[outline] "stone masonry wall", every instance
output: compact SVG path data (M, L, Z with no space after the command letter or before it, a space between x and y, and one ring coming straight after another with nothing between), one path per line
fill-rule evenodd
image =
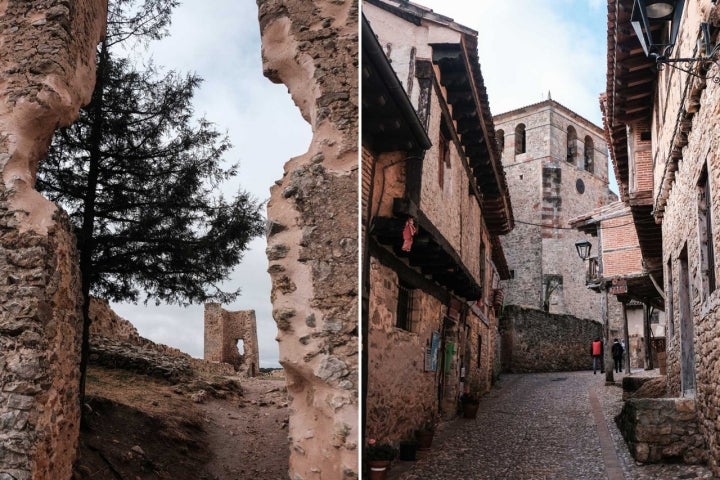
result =
M227 363L251 377L256 375L259 369L259 354L257 336L255 310L231 311L224 310L219 303L206 303L204 317L204 359L210 361ZM243 340L243 355L238 351L238 340Z
M663 245L663 260L666 270L666 277L671 274L672 291L665 292L674 309L668 315L667 352L667 367L668 389L674 395L681 395L682 350L694 349L694 365L690 374L695 376L697 410L698 420L709 450L709 464L716 476L720 474L720 390L716 388L720 380L720 350L717 346L720 335L720 289L707 295L707 283L703 274L705 254L701 250L699 227L698 186L703 167L707 165L711 191L712 243L714 250L716 279L720 277L718 268L720 255L720 164L720 137L716 134L720 128L720 85L710 82L701 82L694 80L683 101L681 88L667 89L672 95L667 101L672 112L686 107L696 112L689 124L691 128L687 136L687 144L682 149L681 167L674 175L675 179L667 203L662 221ZM690 321L683 323L681 289L683 285L688 290ZM664 142L668 142L676 123L674 119L658 126ZM683 330L692 326L694 332L689 344L681 348ZM685 250L688 272L686 282L681 277L681 254ZM690 1L688 15L696 14L695 3ZM665 160L664 152L660 151L659 157Z
M597 337L602 335L602 324L586 319L580 319L567 315L547 314L540 310L509 305L504 307L499 329L503 340L504 370L510 372L543 372L585 370L593 367L590 352L591 342Z
M630 398L624 404L621 413L616 417L616 421L632 455L637 461L645 463L678 462L689 464L705 463L707 456L704 439L698 428L695 403L694 399L650 398Z
M66 216L33 189L37 164L46 152L56 127L70 124L77 116L80 105L89 101L94 83L95 48L104 30L106 2L99 0L41 0L25 1L9 0L0 3L0 67L3 71L0 86L0 167L2 174L0 185L0 263L3 274L0 281L0 380L0 478L21 480L70 479L78 442L80 411L78 391L81 327L81 303L77 254Z
M0 287L0 296L3 306L0 322L0 347L3 353L0 365L2 372L2 392L0 396L0 417L2 424L0 435L0 477L23 480L52 478L69 479L78 441L80 413L78 395L80 342L82 323L80 312L81 300L74 238L69 233L69 224L65 215L58 215L56 224L44 236L31 231L19 233L17 217L8 209L7 192L1 187L0 209L3 213L0 255L3 277Z
M425 352L430 343L432 331L440 331L446 308L438 299L418 289L414 290L413 300L412 327L410 331L395 327L397 304L397 273L372 258L370 270L370 283L373 294L370 299L369 310L368 368L371 373L368 388L366 412L367 437L397 444L401 440L411 438L414 431L438 409L436 380L439 371L425 371Z
M285 369L291 410L289 428L290 447L289 478L297 480L358 478L358 272L357 267L358 141L358 2L351 0L329 1L320 0L302 1L258 0L264 74L272 81L286 85L303 118L312 126L313 138L307 153L286 163L283 177L272 187L268 210L269 227L267 252L272 283L273 316L278 326L280 362Z

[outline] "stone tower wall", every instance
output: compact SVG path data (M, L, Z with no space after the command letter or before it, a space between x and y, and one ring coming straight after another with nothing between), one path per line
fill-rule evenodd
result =
M0 187L0 263L3 273L0 283L0 376L2 383L0 390L0 477L19 480L70 479L79 436L79 367L81 329L81 300L75 241L66 216L34 190L36 167L46 152L56 127L70 124L77 116L80 106L90 100L94 82L95 48L104 30L106 2L95 0L76 0L69 5L65 0L0 1L0 63L3 72L0 84L0 168L2 172Z
M204 359L210 361L227 363L250 376L255 376L259 368L259 354L256 325L255 310L237 311L225 311L218 303L206 303L205 308L204 320L205 324L204 349ZM243 341L243 353L241 356L237 345L239 339Z
M601 129L552 100L495 116L495 128L504 132L503 164L506 172L517 228L501 239L510 270L515 277L505 283L505 304L525 305L536 308L543 308L543 284L548 281L548 276L562 276L562 284L550 296L550 312L600 320L600 296L585 287L586 266L577 255L574 243L588 238L583 234L568 227L568 220L611 202L613 195L607 188L607 149ZM583 157L585 136L591 136L593 144L593 173L586 171ZM575 162L567 162L568 126L573 126L577 135ZM525 125L526 153L515 153L515 128L520 123ZM621 320L621 305L610 295L609 316L612 324ZM597 255L597 239L594 237L592 254Z
M311 126L314 135L308 152L287 162L283 177L272 187L268 210L269 227L267 252L272 283L273 316L278 326L280 361L286 372L291 411L289 428L290 446L289 477L294 480L358 478L358 273L357 269L358 139L358 3L354 1L328 1L286 2L275 0L258 0L264 73L272 81L285 84L302 115Z

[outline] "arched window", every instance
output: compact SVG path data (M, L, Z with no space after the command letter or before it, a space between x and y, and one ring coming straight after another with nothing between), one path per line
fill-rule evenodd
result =
M584 144L584 154L585 170L591 173L594 173L594 142L590 136L586 136Z
M505 143L504 134L504 130L501 129L496 131L496 139L500 156L502 157L504 148L504 141Z
M526 152L525 124L518 124L515 129L515 154L521 154Z
M576 163L577 153L577 133L573 126L568 126L567 131L567 157L566 155L567 162L574 164Z

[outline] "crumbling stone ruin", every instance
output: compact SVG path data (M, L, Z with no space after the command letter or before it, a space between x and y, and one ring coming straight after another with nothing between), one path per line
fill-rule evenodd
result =
M82 325L79 275L75 245L66 216L34 190L36 166L46 152L55 129L71 123L77 116L80 106L89 101L94 83L95 47L103 34L106 2L95 0L33 0L0 2L0 64L2 68L0 87L0 166L2 177L0 184L0 267L3 272L0 282L0 350L0 378L2 382L0 393L0 478L21 480L38 479L70 479L78 440L80 411L78 399L80 342Z
M206 303L204 318L204 359L213 362L222 362L227 363L251 377L256 376L259 368L259 357L256 324L255 310L237 311L230 311L224 310L219 303ZM238 348L238 340L243 340L243 353L241 354Z
M167 380L176 383L191 377L193 371L200 367L204 370L210 370L219 375L231 375L235 373L232 367L206 364L175 348L154 342L141 336L131 322L121 317L114 312L106 300L90 298L89 314L91 319L90 334L90 347L89 364L121 369Z
M272 187L268 210L269 224L267 252L272 283L273 316L278 326L280 361L285 370L291 411L289 429L291 447L289 479L358 479L358 385L357 286L358 112L357 107L358 3L350 0L289 2L274 0L258 0L264 73L272 81L285 84L302 115L312 127L313 139L306 154L292 159L285 165L285 175Z

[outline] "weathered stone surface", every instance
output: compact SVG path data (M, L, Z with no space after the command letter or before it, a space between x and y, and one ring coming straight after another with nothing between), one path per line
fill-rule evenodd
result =
M94 83L95 47L104 30L106 2L102 0L77 0L70 8L65 0L34 0L23 2L1 2L0 7L0 63L3 72L0 84L0 166L3 172L0 187L0 266L3 272L0 288L0 348L3 352L0 370L3 386L0 396L0 416L5 427L0 433L0 477L10 479L69 479L78 441L80 411L78 399L80 338L81 329L79 276L74 237L70 236L67 218L33 189L37 164L44 155L56 127L72 123L82 103L89 101Z
M273 313L279 329L280 362L286 370L291 412L289 434L291 441L289 477L293 479L358 479L357 464L358 393L357 338L357 120L358 1L283 2L275 0L258 0L264 73L272 81L286 84L295 103L312 128L313 139L307 153L288 162L283 178L272 187L268 211L269 221L285 227L270 229L267 250L273 284Z
M626 376L622 378L623 400L631 398L661 398L667 396L666 376L650 377L638 377Z
M191 363L188 355L178 355L143 346L105 337L94 335L91 339L91 351L89 359L90 363L111 368L122 369L150 376L167 379L172 382L178 382L189 377L191 373Z
M643 463L682 462L687 464L704 463L708 458L705 442L702 435L699 431L694 401L689 399L657 398L632 398L626 401L616 420L619 429L626 441L631 453L636 460Z
M93 297L90 301L89 314L91 322L90 329L90 334L94 336L106 337L111 339L120 340L135 344L141 344L148 341L141 337L136 329L131 322L121 317L114 312L107 301Z

